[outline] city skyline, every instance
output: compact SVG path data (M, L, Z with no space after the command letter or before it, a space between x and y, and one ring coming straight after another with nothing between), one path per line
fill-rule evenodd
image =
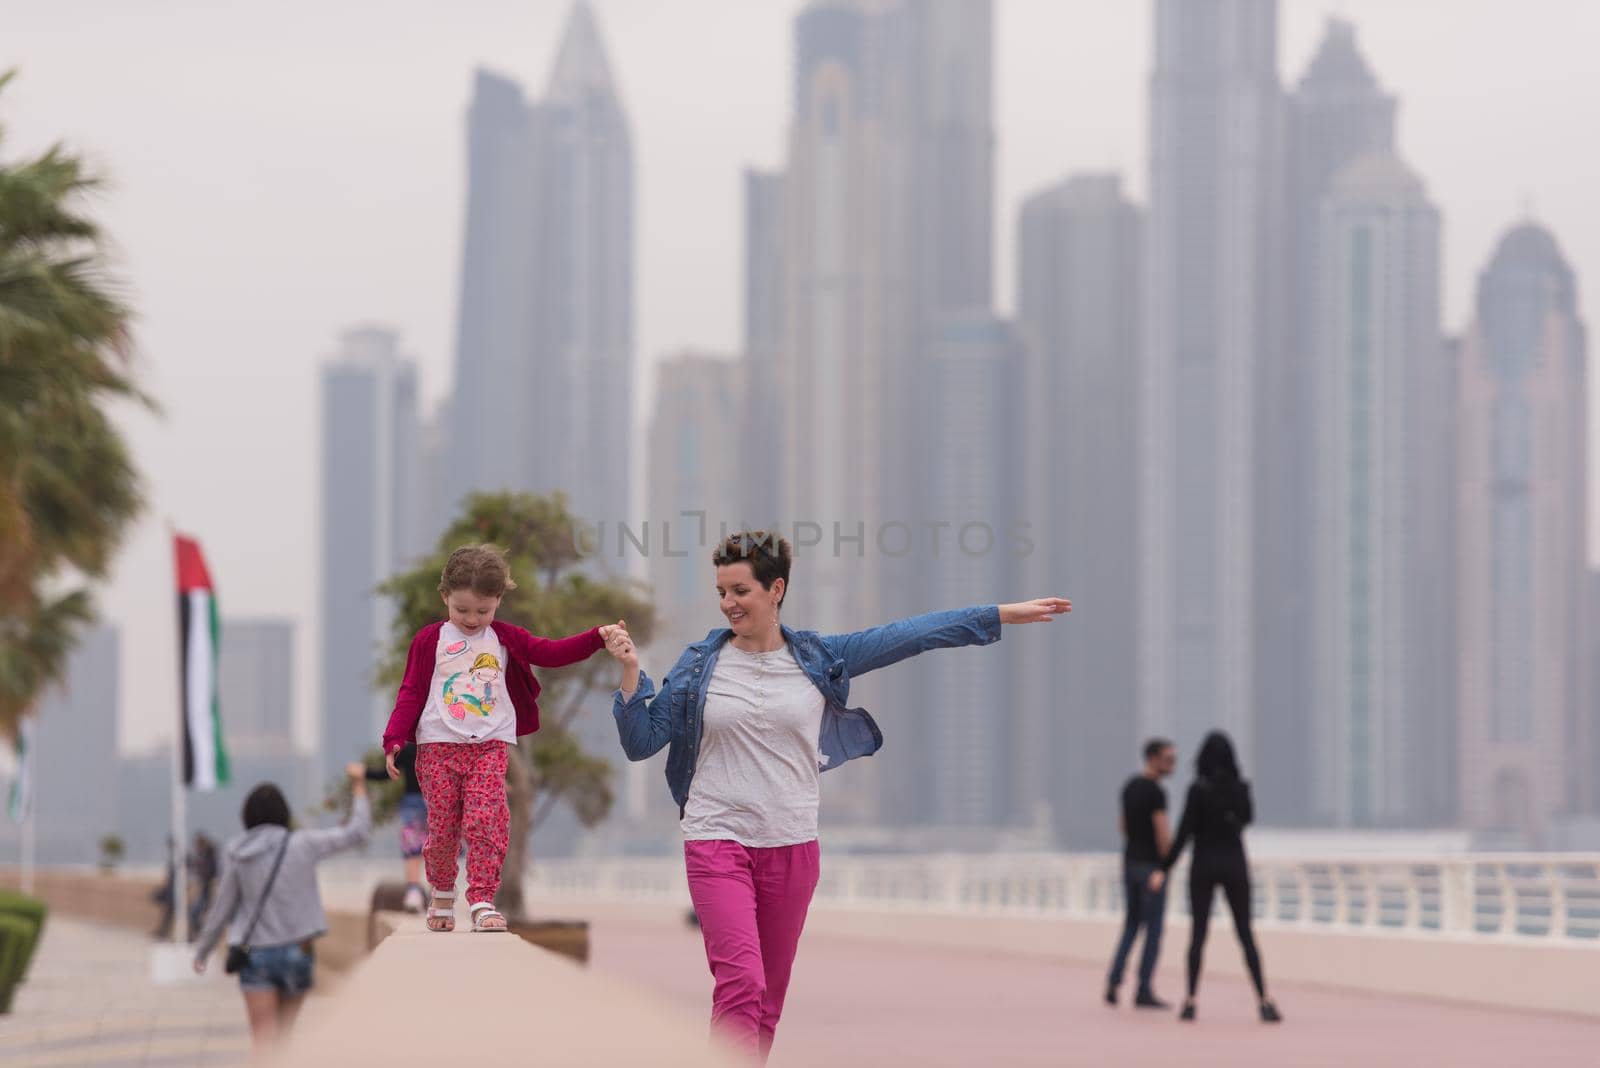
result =
M1009 228L1005 221L1014 208L1014 199L998 196L996 210L1002 220L997 228L998 232L1005 233ZM258 611L258 606L250 602L250 594L248 590L251 580L251 574L247 571L243 572L235 569L234 574L241 577L237 581L237 588L242 588L245 592L246 599L245 608L251 611ZM1409 115L1406 124L1406 137L1410 137L1413 132L1415 123L1410 119L1411 95L1401 90L1403 114ZM731 278L723 287L723 301L736 305L736 282ZM1398 78L1385 66L1380 65L1382 72L1382 82L1386 88L1398 88ZM1375 19L1365 18L1359 14L1355 17L1362 27L1363 44L1371 37L1371 23ZM647 363L654 360L657 354L655 350L647 350L649 342L645 342L640 348L640 363ZM1456 216L1448 203L1441 203L1452 234L1456 231ZM1005 307L1010 296L1008 292L1009 286L1002 283L997 294L999 304ZM997 119L998 133L1003 144L1005 144L1006 134L1008 127L1003 116ZM1005 78L1006 63L1002 53L997 58L997 78ZM1123 171L1130 180L1130 188L1135 190L1138 183L1138 173L1130 168ZM1564 246L1568 238L1568 227L1552 223L1552 227L1562 238ZM1287 59L1282 65L1286 75L1293 75L1296 68L1293 59ZM1435 188L1435 174L1430 173L1424 165L1419 167L1429 183L1431 189ZM1446 319L1446 329L1461 329L1461 320L1457 317ZM625 86L629 73L625 62L618 62L619 74ZM422 354L421 360L427 363L437 363L437 353L427 352ZM1006 5L1000 5L1000 26L1005 26L1005 17ZM1574 264L1582 276L1582 262L1578 256L1574 256ZM606 20L606 5L597 5L604 23ZM1000 273L1005 273L1006 256L1000 256ZM1510 221L1510 212L1502 216L1499 225L1503 225ZM648 166L646 166L643 178L643 185L651 181L648 175ZM413 336L410 326L400 323L405 329L406 336ZM738 210L729 208L727 213L738 219ZM225 588L229 588L229 582L220 579ZM1134 200L1137 204L1139 199L1138 195L1134 195ZM1143 68L1146 64L1142 63L1137 66ZM1005 169L1002 162L1002 173L1005 173ZM230 596L230 603L235 599ZM786 33L780 36L786 38ZM213 543L215 539L208 539ZM260 570L267 571L267 567ZM778 125L782 125L780 119ZM426 373L423 379L427 379ZM605 28L611 30L610 26ZM323 343L318 341L318 345Z

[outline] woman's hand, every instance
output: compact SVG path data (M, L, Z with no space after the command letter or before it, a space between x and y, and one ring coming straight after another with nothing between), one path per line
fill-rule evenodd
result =
M607 651L627 668L637 667L638 659L631 637L627 631L625 621L619 620L618 624L600 628L606 641Z
M358 762L351 762L346 765L346 775L350 779L352 794L358 794L366 793L366 770L364 765ZM392 774L393 768L391 755L389 764Z
M625 620L620 620L615 626L602 628L602 633L609 632L606 636L607 651L622 664L623 670L621 679L618 687L626 699L630 699L637 689L640 679L640 672L637 654L631 638L627 631Z
M1054 617L1071 611L1071 601L1063 598L1039 598L1035 600L999 605L1000 620L1002 624L1021 624L1053 621Z

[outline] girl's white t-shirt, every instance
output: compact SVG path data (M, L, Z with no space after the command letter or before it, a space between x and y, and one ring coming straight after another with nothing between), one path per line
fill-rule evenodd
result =
M516 744L516 713L504 684L508 668L505 651L492 626L485 626L477 633L469 636L448 620L440 630L429 694L417 730L417 743L466 744L494 740Z

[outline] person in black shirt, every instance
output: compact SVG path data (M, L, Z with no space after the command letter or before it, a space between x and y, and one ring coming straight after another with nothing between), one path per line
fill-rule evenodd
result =
M1125 925L1110 968L1105 996L1106 1003L1115 1006L1127 959L1141 927L1146 931L1134 1005L1149 1008L1169 1007L1156 997L1150 985L1159 954L1165 909L1165 893L1157 876L1171 839L1165 792L1159 782L1173 771L1177 759L1173 745L1165 739L1151 739L1144 747L1144 769L1125 783L1121 797L1120 829L1125 839L1124 861Z
M415 743L407 743L395 754L395 767L402 772L405 786L396 811L399 825L399 837L408 888L404 903L409 911L422 912L425 897L422 887L422 851L427 837L427 809L415 768L417 750ZM365 778L370 781L389 781L386 767L366 769Z
M1188 955L1187 997L1179 1018L1188 1021L1195 1019L1197 985L1215 889L1221 886L1233 916L1235 930L1258 997L1261 1021L1275 1024L1283 1019L1273 1001L1267 997L1259 952L1253 937L1251 918L1252 901L1248 864L1242 834L1254 817L1249 783L1241 778L1231 742L1225 734L1215 730L1206 737L1197 758L1197 778L1190 787L1176 838L1166 853L1157 882L1162 882L1192 837L1195 846L1190 870L1191 938Z

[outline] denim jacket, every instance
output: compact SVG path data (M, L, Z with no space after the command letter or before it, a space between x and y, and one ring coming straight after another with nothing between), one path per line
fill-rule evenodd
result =
M873 755L883 744L882 733L865 709L847 707L850 679L932 649L992 644L1002 637L998 606L988 605L925 614L846 634L830 635L781 628L786 643L799 665L826 699L819 740L820 770L828 770L857 757ZM722 645L733 635L730 629L719 628L685 650L657 690L643 671L632 697L625 702L620 690L615 693L613 711L623 749L631 761L645 760L669 745L665 775L682 817L698 758L707 690Z

